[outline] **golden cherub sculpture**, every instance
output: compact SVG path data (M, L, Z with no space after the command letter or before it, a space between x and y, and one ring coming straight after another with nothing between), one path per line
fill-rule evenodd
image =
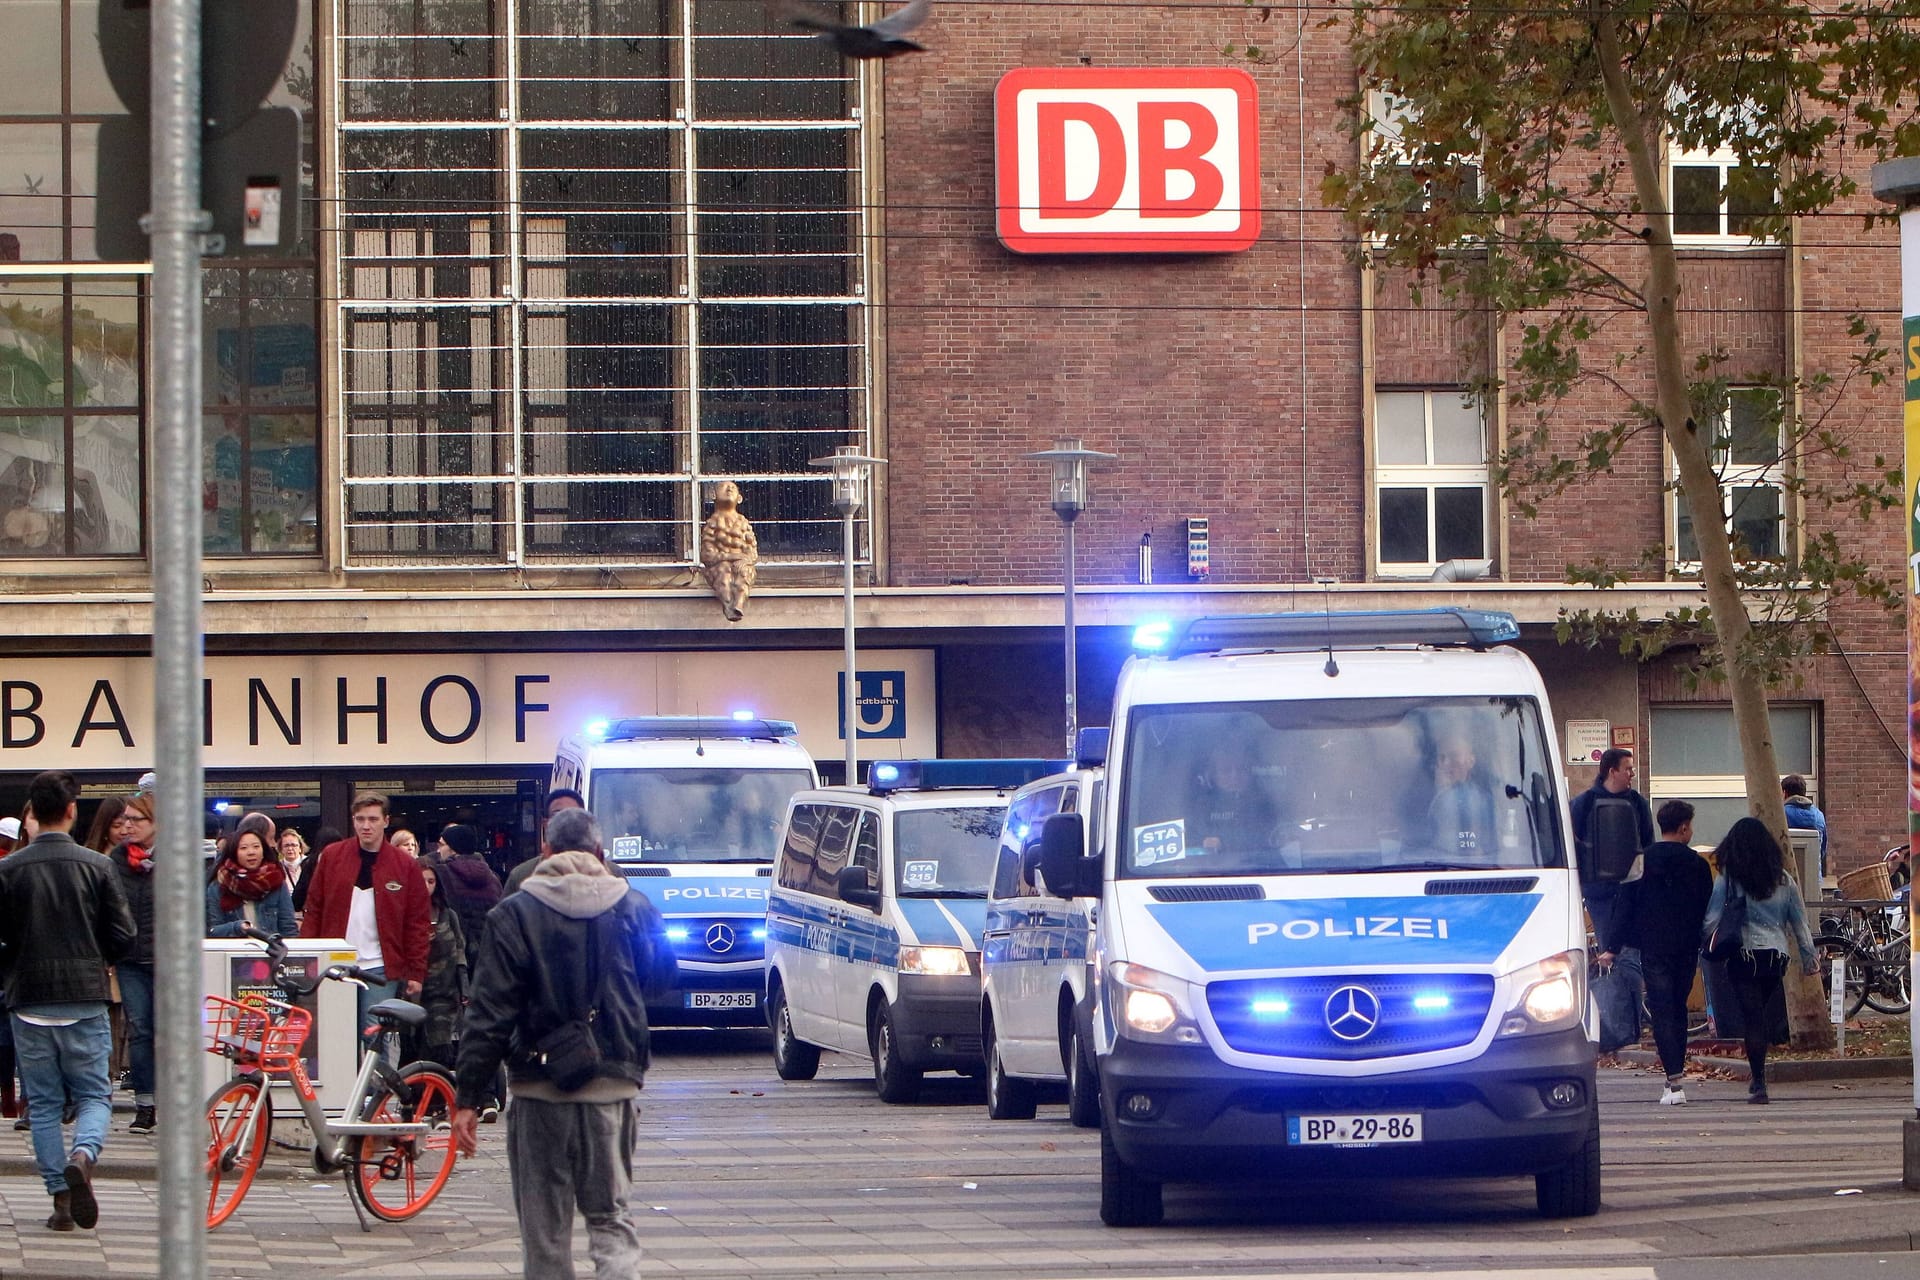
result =
M717 487L714 497L714 511L703 524L700 555L703 577L722 607L723 614L729 622L741 620L755 580L757 560L757 540L750 521L737 509L742 495L734 481L724 481Z

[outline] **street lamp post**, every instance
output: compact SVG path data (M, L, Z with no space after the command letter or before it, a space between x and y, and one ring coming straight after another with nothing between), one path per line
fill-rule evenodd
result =
M1057 439L1054 448L1026 454L1027 458L1049 462L1053 471L1051 506L1062 522L1064 531L1064 644L1065 722L1066 756L1071 759L1076 751L1077 727L1077 667L1075 609L1075 520L1087 504L1087 469L1090 463L1113 460L1117 455L1086 449L1078 438Z
M857 446L838 446L832 455L810 460L811 467L831 469L832 503L843 524L844 671L842 697L845 749L845 782L850 785L857 783L857 749L858 727L856 645L854 598L855 553L855 520L864 505L873 467L884 465L886 460L862 455Z

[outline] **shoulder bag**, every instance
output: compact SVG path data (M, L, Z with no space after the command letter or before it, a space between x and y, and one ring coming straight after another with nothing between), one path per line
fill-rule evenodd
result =
M592 1028L605 987L606 967L604 963L596 963L597 975L590 992L587 1006L582 1015L559 1024L536 1043L536 1056L545 1068L548 1081L563 1092L575 1092L593 1080L600 1069L601 1054ZM598 930L590 923L587 930L587 954L600 959L597 943Z
M1729 960L1741 951L1747 903L1745 894L1731 877L1727 877L1725 898L1722 913L1711 935L1703 947L1702 952L1706 959L1718 962Z

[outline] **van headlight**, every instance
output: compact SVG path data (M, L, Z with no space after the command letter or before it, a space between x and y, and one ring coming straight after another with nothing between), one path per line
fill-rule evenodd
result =
M961 948L946 946L907 946L900 949L898 971L903 974L945 977L967 976L971 972L967 952Z
M1184 980L1137 964L1114 962L1108 967L1109 997L1119 1032L1135 1039L1192 1044L1202 1043L1202 1037L1191 1011L1194 987Z
M1516 995L1513 1004L1502 1020L1498 1034L1508 1036L1558 1029L1580 1022L1587 1002L1585 952L1577 949L1551 956L1507 976Z

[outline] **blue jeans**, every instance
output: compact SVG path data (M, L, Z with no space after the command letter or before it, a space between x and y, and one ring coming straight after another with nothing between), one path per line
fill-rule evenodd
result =
M26 1089L36 1163L49 1193L67 1191L64 1173L70 1151L84 1150L97 1159L102 1149L111 1117L111 1084L109 1070L112 1040L109 1019L105 1009L67 1026L42 1026L24 1021L15 1013L11 1017L20 1073ZM70 1092L77 1109L74 1138L70 1148L64 1143L61 1122L63 1098Z
M154 1104L155 1063L154 976L151 967L127 962L118 966L116 970L121 990L126 1027L131 1082L137 1106L150 1106Z
M362 977L367 984L364 989L356 988L357 1009L356 1035L363 1040L372 1020L368 1011L372 1005L397 995L400 987L398 980L385 981L384 970L363 970ZM391 1062L394 1049L383 1043L376 1047Z

